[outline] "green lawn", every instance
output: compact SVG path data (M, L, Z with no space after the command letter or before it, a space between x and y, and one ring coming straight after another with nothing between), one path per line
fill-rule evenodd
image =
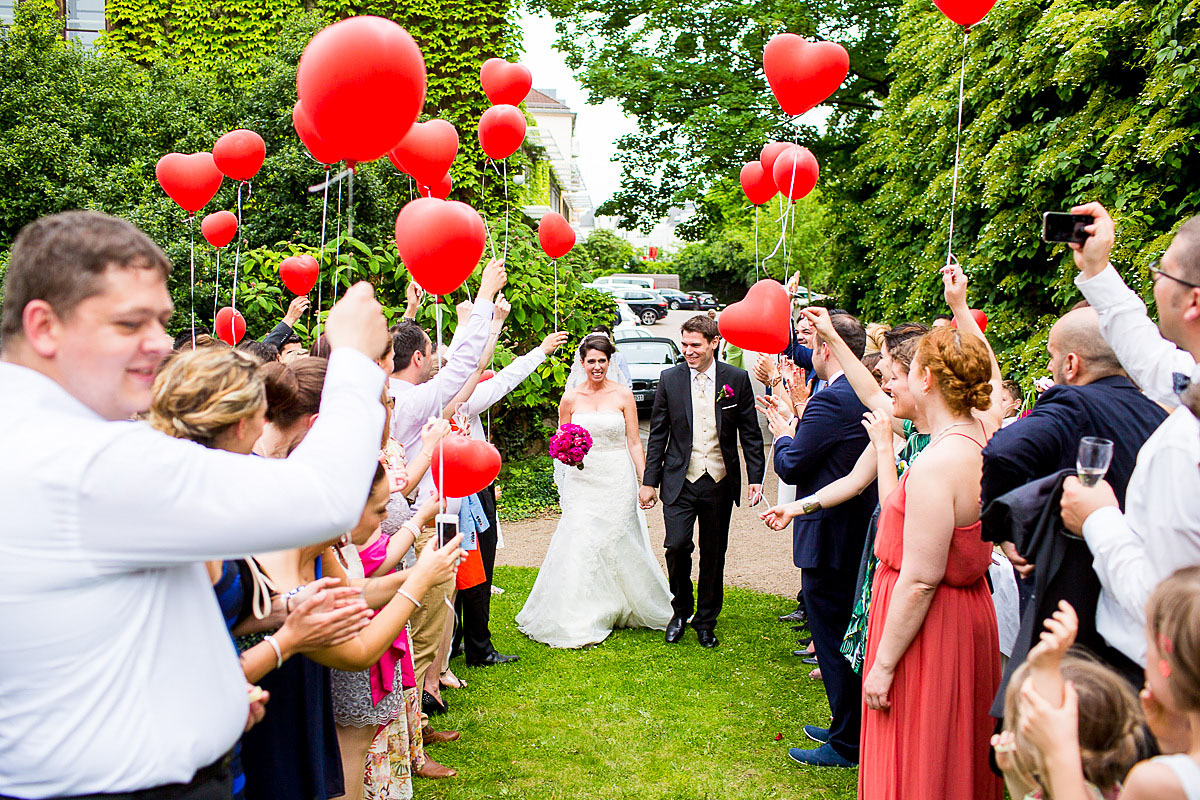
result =
M470 683L466 689L446 691L450 712L435 725L462 731L462 741L430 748L434 758L461 771L458 778L417 783L417 798L556 798L588 800L595 797L682 800L709 798L853 798L857 771L801 768L786 758L788 746L812 747L800 730L804 723L826 724L829 710L821 686L806 677L810 668L791 655L794 633L775 617L795 607L784 598L728 588L717 632L722 644L712 652L699 647L690 628L681 644L666 645L659 631L618 630L596 648L576 651L550 649L521 635L513 622L537 575L534 569L498 567L495 581L506 593L492 598L492 631L499 650L522 656L517 665L470 669L455 660L454 671Z

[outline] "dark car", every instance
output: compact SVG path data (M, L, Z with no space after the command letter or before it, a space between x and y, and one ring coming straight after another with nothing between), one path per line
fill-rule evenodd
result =
M693 292L692 296L697 300L697 310L705 310L714 309L719 310L723 307L712 294L707 292Z
M642 410L652 407L661 373L682 360L682 355L676 343L670 339L654 337L640 337L636 338L618 338L614 344L627 361L632 379L632 389L637 407Z
M693 295L672 288L662 288L654 290L667 301L670 310L676 310L687 309L694 310L699 309L699 303Z
M626 301L634 313L644 325L652 325L667 316L668 310L668 302L654 291L637 287L613 287L608 291L617 298Z

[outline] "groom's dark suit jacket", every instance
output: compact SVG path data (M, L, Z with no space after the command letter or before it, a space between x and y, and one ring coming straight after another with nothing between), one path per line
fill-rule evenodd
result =
M692 410L691 369L685 364L680 364L661 373L651 417L643 485L661 488L662 501L668 505L677 499L685 482L692 451ZM727 475L732 480L736 502L740 492L741 469L737 445L739 433L745 457L749 484L761 484L765 473L765 460L762 434L759 426L751 381L746 371L718 360L716 364L715 415L718 438ZM734 395L721 400L722 388L728 384Z

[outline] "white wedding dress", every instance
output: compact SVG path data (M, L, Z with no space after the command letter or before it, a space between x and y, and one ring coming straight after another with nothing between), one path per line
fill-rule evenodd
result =
M664 630L673 615L667 579L653 552L644 514L637 503L638 482L625 437L625 419L620 411L576 412L571 421L587 429L594 441L581 470L555 463L555 479L559 490L562 515L530 595L516 620L519 629L531 638L557 648L575 648L603 641L615 628L636 627Z

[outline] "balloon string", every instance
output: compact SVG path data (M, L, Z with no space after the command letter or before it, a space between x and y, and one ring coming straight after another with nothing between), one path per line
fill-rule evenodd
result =
M354 184L355 170L351 169L349 177L347 182L348 186L347 211L347 221L346 236L348 240L353 238L354 206ZM333 299L336 303L338 288L338 284L340 281L340 257L335 267L334 295ZM353 265L354 253L352 249L348 249L348 266L353 276Z
M783 212L780 219L782 224L780 237L771 253L763 259L763 268L766 272L765 262L774 256L779 250L781 246L784 247L785 262L783 275L786 285L788 267L787 260L787 249L785 243L789 213L793 213L794 206L794 202L790 205L783 205ZM790 200L790 195L795 186L794 182L797 166L797 162L794 158L792 172L789 184L789 190L786 194ZM780 200L781 204L788 203L781 196Z
M790 217L788 239L785 251L785 263L788 267L784 270L787 274L789 283L794 275L799 273L799 264L794 273L790 266L790 260L794 252L794 227L796 212L796 204L793 202L790 209Z
M321 222L320 245L320 259L317 286L318 294L316 313L316 338L320 338L322 322L321 317L323 280L320 274L320 266L323 266L325 256L326 234L327 216L329 193L329 167L326 167L327 179L324 183Z
M242 184L240 182L237 189L237 211L238 233L238 240L235 250L235 260L231 301L231 307L236 311L236 301L238 274L239 269L240 255L244 232L242 218Z
M485 197L487 173L487 167L489 163L494 163L489 158L483 167L481 178L480 200L479 201L480 208L485 208ZM490 247L492 256L492 260L496 260L496 252L495 243L492 237L491 228L490 224L485 216L484 220L485 226L485 230Z
M759 206L754 204L755 221L754 234L755 256L755 275L756 283L758 282L760 273L759 248L758 234L759 232Z
M446 485L444 467L444 444L438 443L439 507L441 513L445 513L447 508L445 487ZM434 295L436 338L437 346L432 355L433 359L438 359L440 365L440 356L443 338L442 333L442 313L440 297ZM444 414L441 391L443 382L437 381L435 376L436 386L435 390L437 402L438 416Z
M194 231L194 214L189 213L188 217L189 233L190 254L191 312L191 325L192 347L194 351L196 345L195 316L194 300L195 288L195 254Z
M503 179L505 206L505 240L503 252L503 256L506 260L509 244L509 220L510 208L508 190L507 167L507 161L502 161L504 170Z
M557 259L552 259L554 274L554 331L559 331L559 280Z
M219 285L220 263L221 248L216 248L216 274L214 280L214 303L213 309L214 324L219 302Z
M965 68L967 56L967 45L970 27L964 27L964 36L962 60L960 71L960 82L956 142L953 174L952 193L950 205L948 243L946 264L947 268L951 265L953 258L952 254L957 187L960 162L960 153L964 98L965 76Z
M339 181L336 214L336 219L335 258L332 275L332 302L336 302L337 294L337 279L340 262L341 222L342 200L342 185Z

